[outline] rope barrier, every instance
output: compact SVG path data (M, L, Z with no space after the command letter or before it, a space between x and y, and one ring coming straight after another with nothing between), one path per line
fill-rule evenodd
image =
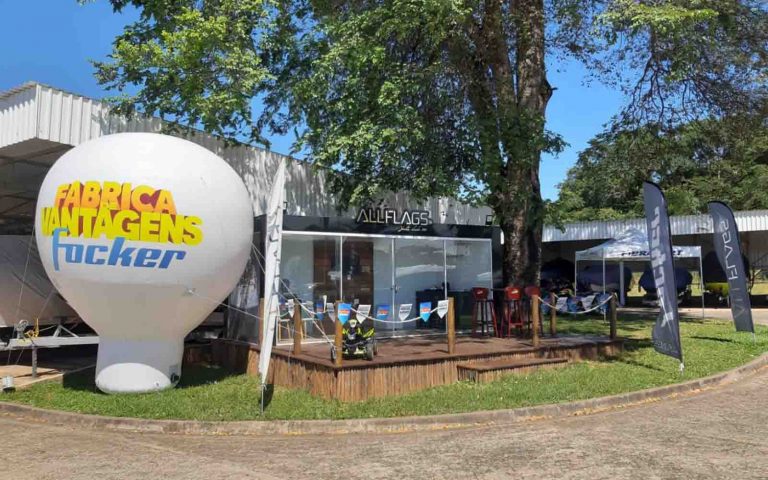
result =
M408 323L421 320L420 316L409 319L402 320L383 320L366 315L366 319L382 323L391 323L395 324L404 323ZM252 252L256 254L256 259L262 272L266 273L262 260L266 261L263 255L258 250L254 244L251 245ZM281 277L280 283L288 294L294 298L298 298L298 295L294 293ZM299 303L300 307L307 312L313 315L316 313L308 309L300 302ZM357 309L351 308L351 311L358 313ZM437 308L430 310L430 314L435 312Z
M587 310L574 312L567 310L561 310L556 306L544 301L542 297L538 297L541 304L546 306L559 312L560 313L566 313L574 315L578 315L583 314L590 313L600 308L605 305L613 298L609 295L606 299L597 305ZM561 298L556 296L555 296L555 298Z
M377 322L395 324L406 323L415 322L413 321L424 320L419 316L410 319L400 320L384 320L372 317L365 315L365 318L362 320L369 319ZM438 310L435 308L430 311L430 315ZM358 310L351 308L351 310L357 314Z

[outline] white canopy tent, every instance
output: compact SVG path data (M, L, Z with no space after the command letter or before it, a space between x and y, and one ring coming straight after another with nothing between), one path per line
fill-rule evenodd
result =
M574 267L575 271L574 282L574 292L578 284L578 261L595 261L602 262L603 293L605 293L606 277L606 262L619 262L620 296L621 304L625 304L624 267L624 262L631 261L650 261L650 250L646 233L637 229L628 229L610 240L588 249L576 252ZM700 284L703 280L703 270L701 250L701 246L672 246L673 258L698 258ZM704 299L702 294L702 315L704 315ZM700 288L703 290L703 283Z

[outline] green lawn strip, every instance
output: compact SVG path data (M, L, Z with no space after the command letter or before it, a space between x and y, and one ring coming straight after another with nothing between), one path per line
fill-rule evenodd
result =
M684 375L679 373L677 361L654 352L650 344L651 320L633 319L619 321L619 335L627 338L626 351L617 359L576 363L565 367L521 375L510 375L489 384L462 382L401 396L351 403L323 400L302 391L277 387L264 417L259 416L259 391L257 378L244 375L229 375L222 369L197 367L185 369L179 388L157 393L137 395L104 395L93 386L93 371L70 375L64 384L44 383L10 394L0 395L0 400L15 402L46 408L113 416L165 419L221 420L358 418L453 413L557 403L609 395L680 382L706 376L744 364L768 350L768 327L758 327L757 341L753 343L752 334L734 333L732 323L712 321L684 321L681 326L686 368ZM607 334L608 326L602 319L578 319L559 318L558 327L561 334Z

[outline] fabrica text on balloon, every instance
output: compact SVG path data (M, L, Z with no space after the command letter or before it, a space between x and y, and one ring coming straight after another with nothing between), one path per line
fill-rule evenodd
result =
M126 246L126 241L134 241L193 246L198 245L203 239L201 217L177 213L172 193L167 190L144 185L133 186L129 183L84 181L76 181L58 186L52 206L42 207L40 214L42 235L53 237L51 245L54 270L59 271L59 262L130 267L167 269L172 261L182 261L186 256L186 251L178 248L142 248ZM78 243L75 239L94 239L103 237L113 241L111 245Z

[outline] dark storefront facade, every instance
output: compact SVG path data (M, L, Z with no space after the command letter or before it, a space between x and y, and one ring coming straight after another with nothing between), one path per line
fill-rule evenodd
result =
M401 309L411 305L409 318L416 317L419 304L454 297L456 304L458 328L468 328L471 315L471 288L476 287L492 288L501 284L500 260L501 256L500 229L492 226L458 225L432 223L429 212L421 210L396 211L392 209L361 209L355 217L311 217L284 215L280 269L281 286L278 294L282 304L298 301L303 305L304 331L306 341L322 341L334 331L333 320L322 314L323 305L339 301L357 305L371 305L371 316L386 310L387 316L379 315L375 326L377 336L397 336L445 333L445 321L433 314L428 322L400 322L399 315ZM245 280L229 301L248 311L254 310L263 294L263 278L253 279L262 267L255 264L249 269L253 275ZM282 313L275 336L279 345L292 341L291 317L286 308ZM255 245L265 245L266 218L262 216L256 219ZM247 335L242 326L230 325L231 335L245 340ZM251 325L246 331L259 331Z

